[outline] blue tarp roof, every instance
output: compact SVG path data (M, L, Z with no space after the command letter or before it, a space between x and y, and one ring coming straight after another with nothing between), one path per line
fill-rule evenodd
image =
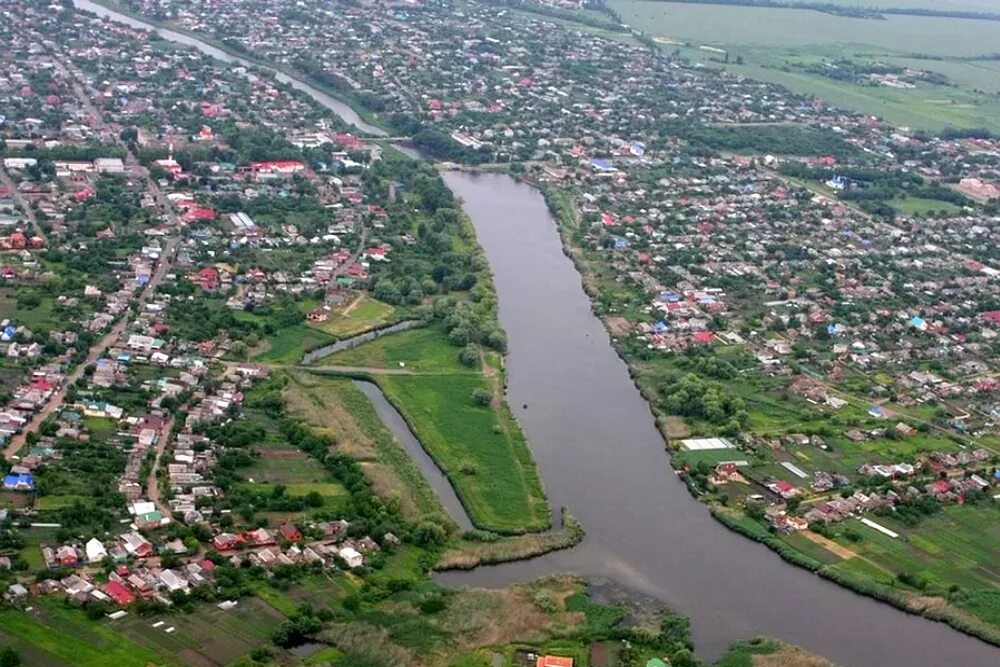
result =
M12 487L23 486L34 487L34 480L31 474L23 473L25 474L9 474L4 477L3 484L6 487Z

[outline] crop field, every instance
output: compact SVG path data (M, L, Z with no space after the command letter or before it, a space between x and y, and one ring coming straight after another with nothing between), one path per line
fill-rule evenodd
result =
M439 376L379 376L379 383L386 395L408 421L417 437L452 482L475 524L481 528L503 532L542 530L549 526L549 510L538 473L523 434L506 405L499 407L477 405L471 397L475 389L490 390L487 380L478 376L454 374Z
M901 538L895 539L882 534L854 520L846 521L842 526L863 537L857 542L838 537L837 542L858 553L862 561L867 561L868 571L872 565L882 570L880 581L891 584L899 573L907 573L930 584L946 587L953 585L969 590L992 589L1000 584L1000 568L995 565L995 555L1000 549L1000 509L983 504L976 506L948 506L936 514L923 520L915 527L909 527L889 517L872 517L876 522L898 533ZM856 568L861 564L850 559L837 566L848 570Z
M122 619L107 622L111 628L125 636L164 655L175 655L186 664L209 665L225 665L258 647L268 645L271 632L284 619L281 614L262 600L254 598L241 599L234 610L224 611L212 605L204 605L192 614L146 617L131 614ZM174 632L165 632L173 626ZM161 622L160 627L152 627Z
M1000 132L1000 102L993 93L1000 90L1000 62L975 59L995 52L1000 39L1000 22L954 18L887 15L886 20L861 19L796 9L687 4L639 0L611 0L611 4L624 21L660 40L665 51L679 49L684 56L695 60L710 61L733 72L783 86L803 95L816 95L836 106L882 117L896 125L935 131L948 127L983 127ZM948 76L951 86L923 82L911 90L832 79L798 67L807 64L818 64L842 58L864 63L880 62L936 72ZM990 11L974 7L985 0L958 0L962 11ZM887 6L925 6L905 0L881 0ZM952 3L924 2L936 9L952 9ZM701 46L724 49L725 54L701 50ZM857 1L860 6L879 5ZM995 4L989 10L1000 11Z
M114 629L100 623L91 621L77 611L62 607L60 602L55 600L36 600L32 611L26 613L8 609L0 610L0 632L10 638L12 645L24 655L26 664L42 667L71 665L75 667L104 667L108 665L182 665L167 652L154 651L139 644Z
M644 30L651 35L694 41L698 43L720 47L730 46L809 47L820 44L862 45L888 51L946 56L973 56L993 53L1000 38L1000 22L968 19L906 16L890 16L884 21L843 17L825 13L792 9L668 3L639 0L611 0L610 6L617 11L625 23Z

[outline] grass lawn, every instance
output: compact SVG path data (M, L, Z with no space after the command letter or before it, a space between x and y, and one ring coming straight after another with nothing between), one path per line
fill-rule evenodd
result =
M324 485L329 483L329 473L318 461L298 449L274 447L269 444L261 448L262 454L261 458L245 471L245 477L252 480L256 485L274 485L279 484L290 485L301 484Z
M335 338L329 334L302 323L293 326L284 328L266 340L266 349L255 356L254 360L266 363L285 364L295 364L299 362L304 354L311 349L325 344L334 342Z
M15 291L11 289L0 289L0 319L10 319L15 326L23 325L33 330L38 329L53 329L59 325L59 319L54 313L55 301L53 297L40 295L40 304L33 308L18 308Z
M337 353L323 360L320 365L352 366L400 369L400 363L405 364L405 369L418 373L477 373L475 369L463 365L457 360L461 349L451 343L442 329L438 327L429 327L408 330L379 338L354 348Z
M437 376L379 376L379 384L388 398L404 416L420 441L451 481L476 526L505 533L546 529L550 523L549 510L539 476L522 431L505 404L498 410L490 406L479 406L470 398L474 389L489 390L489 382L484 377L457 374Z
M347 490L338 482L317 482L315 483L289 483L284 485L286 490L286 495L294 497L304 496L315 491L325 498L345 498L348 494ZM258 491L268 492L277 484L263 483L256 484L247 484L246 486Z
M35 509L42 511L50 511L57 510L72 506L78 502L82 505L89 505L91 498L79 495L66 494L68 495L51 495L39 496L36 502Z
M83 423L87 428L93 440L101 442L105 441L117 432L117 424L115 420L109 418L95 417L83 417Z
M339 338L347 338L380 326L389 322L396 310L392 305L377 300L363 293L355 306L353 301L333 311L326 322L311 324L312 327Z
M947 214L952 214L960 212L961 208L953 203L940 200L915 197L909 197L905 198L889 200L888 204L904 215L920 215L932 212L943 212Z

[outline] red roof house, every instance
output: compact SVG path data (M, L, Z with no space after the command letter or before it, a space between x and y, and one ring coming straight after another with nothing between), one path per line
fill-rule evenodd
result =
M116 581L109 581L105 586L104 590L119 606L126 606L132 603L135 599L134 594L122 584Z

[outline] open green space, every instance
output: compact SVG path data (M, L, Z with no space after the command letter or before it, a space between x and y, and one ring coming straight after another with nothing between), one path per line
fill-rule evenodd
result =
M627 24L653 35L688 40L718 47L730 46L809 47L819 44L854 44L902 53L921 53L944 56L972 56L992 53L1000 36L1000 22L956 18L889 16L884 20L867 20L796 9L660 2L641 0L611 0L609 4Z
M1000 34L1000 22L959 18L887 15L885 20L864 19L796 9L664 2L641 0L612 0L609 5L629 24L655 38L666 52L680 51L683 57L705 62L754 79L782 85L799 94L817 96L834 105L883 118L895 125L937 131L949 126L1000 129L1000 101L994 93L1000 89L1000 74L994 61L977 59L993 53ZM835 79L821 74L823 64L843 59L866 64L880 63L929 71L947 77L946 83L921 81L913 88L897 88L865 81Z
M339 451L345 452L361 462L362 469L373 485L373 489L381 498L397 498L405 516L414 520L434 516L446 516L436 495L419 469L383 422L366 396L350 379L313 374L289 372L290 382L283 393L290 414L309 422L316 429L333 437Z
M37 299L33 302L29 300L19 300L14 289L6 288L0 290L0 320L9 319L14 326L24 326L31 330L43 329L47 330L56 328L59 322L59 317L54 313L55 303L54 297L40 293L36 290L24 288L25 294Z
M417 373L476 373L475 369L463 365L457 360L461 349L451 344L443 330L438 327L425 327L405 331L382 337L354 348L337 353L322 360L318 365L354 366L363 367L407 370Z
M396 310L394 306L377 300L363 293L358 298L357 303L350 302L346 305L332 311L328 320L320 323L312 323L311 326L338 338L347 338L386 324L391 321Z
M484 378L472 375L453 374L437 376L378 376L379 386L408 422L420 441L451 481L474 523L481 528L506 533L541 530L549 526L549 509L538 473L522 431L505 403L498 407L478 404L472 398L473 390L490 391L490 383Z
M924 215L936 213L947 214L954 214L961 211L961 207L949 202L939 200L916 197L907 197L905 198L889 200L887 203L901 213L909 216L920 215Z
M335 341L334 336L303 323L283 328L265 340L264 349L254 356L255 360L266 363L285 364L291 365L299 362L304 354L312 349Z

